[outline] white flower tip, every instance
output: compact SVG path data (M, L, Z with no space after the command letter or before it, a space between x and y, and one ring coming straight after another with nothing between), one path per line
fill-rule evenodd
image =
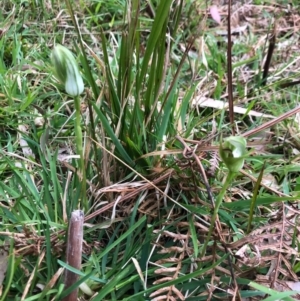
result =
M77 96L84 92L84 85L82 77L81 77L79 73L79 76L76 76L76 80L74 77L68 76L65 85L65 89L67 93L71 96Z
M82 77L80 73L78 65L71 51L70 51L64 46L57 44L53 50L52 55L52 59L56 75L61 82L65 85L65 91L71 96L77 96L81 94L84 90L84 85Z

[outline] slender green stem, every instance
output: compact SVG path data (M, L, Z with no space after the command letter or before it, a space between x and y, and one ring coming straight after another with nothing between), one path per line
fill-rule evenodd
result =
M205 255L207 246L210 240L213 230L215 227L215 225L218 214L219 209L227 189L230 185L235 177L237 173L229 171L228 176L227 174L226 180L216 200L214 211L212 216L208 234L206 239L202 248L201 257L202 257Z
M78 203L83 204L85 210L89 209L87 207L86 192L86 174L84 161L83 146L82 132L81 123L80 101L80 99L77 95L74 99L75 111L75 128L76 144L77 152L80 158L79 159L79 171L81 176L80 179L81 183L80 202Z

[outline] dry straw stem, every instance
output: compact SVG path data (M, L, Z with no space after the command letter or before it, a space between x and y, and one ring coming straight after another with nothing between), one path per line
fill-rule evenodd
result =
M66 258L67 256L67 264L76 269L80 271L81 265L82 251L83 231L84 213L80 210L76 210L72 212L69 224L68 234L67 251ZM71 286L78 281L78 275L73 272L66 270L65 275L65 290ZM78 289L75 289L67 296L62 301L76 301L77 299Z

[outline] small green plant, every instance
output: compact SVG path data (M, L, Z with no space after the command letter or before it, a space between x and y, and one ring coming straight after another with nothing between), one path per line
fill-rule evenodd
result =
M219 210L225 195L226 191L231 184L234 179L239 171L243 168L245 157L247 153L247 142L245 138L240 136L232 136L225 139L223 145L221 142L219 150L220 156L228 169L228 173L224 184L216 199L214 210L212 216L210 223L209 231L207 235L206 239L202 248L201 256L205 256L207 246L210 240L215 225Z
M82 134L81 121L80 100L79 96L84 90L84 85L82 77L79 71L78 65L72 53L65 47L61 45L56 45L52 53L52 60L56 77L58 78L65 87L65 91L71 96L74 97L75 115L75 125L76 145L80 164L79 164L81 187L81 201L84 206L86 210L88 209L86 201L86 176L84 158L83 147Z

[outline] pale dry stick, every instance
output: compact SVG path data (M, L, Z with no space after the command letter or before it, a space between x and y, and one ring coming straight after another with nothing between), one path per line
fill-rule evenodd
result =
M2 235L16 239L25 239L25 237L26 237L24 233L7 232L6 231L4 232L0 231L0 235Z
M288 197L290 196L277 190L261 182L260 185L261 186L265 188L265 189L270 191L282 197ZM257 182L257 178L256 178L250 174L243 170L240 171L240 172L247 177L252 181L255 183Z
M47 284L44 289L45 290L50 290L55 284L63 272L64 271L64 267L63 269L62 267L58 269Z
M28 293L29 289L32 284L33 279L36 274L35 271L39 267L41 263L44 258L45 254L45 249L41 254L38 260L38 262L36 266L30 276L26 285L23 293L21 299L21 301L25 300L26 297Z
M246 137L248 137L266 129L271 127L288 118L300 112L300 106L297 106L297 107L281 115L276 118L265 123L253 129L248 131L243 134L241 134L241 136Z
M66 184L63 197L62 200L63 217L63 221L66 223L68 221L67 216L66 204L68 192L68 190L72 176L72 172L70 171L68 171Z
M275 259L271 260L271 266L267 274L268 275L271 277L271 287L274 287L276 281L277 282L278 281L279 269L281 268L282 262L282 255L284 255L280 252L278 252L278 254ZM286 204L282 203L282 224L279 243L279 249L283 250L284 248L283 242L284 238L285 231L286 217L285 205ZM278 240L273 237L271 237L267 240L269 240L269 244L273 244L275 241L275 244ZM274 265L274 270L272 267L273 263Z
M69 223L68 235L66 260L68 265L78 270L82 269L81 268L82 253L83 231L84 213L80 210L76 210L71 213L71 217ZM67 289L77 282L79 277L78 274L66 269L64 279L65 289ZM77 287L68 295L62 301L77 301L78 289Z
M273 126L290 117L300 112L300 106L297 107L259 126L242 134L240 135L245 138L254 135ZM204 145L203 141L200 141L182 138L185 142L191 143L198 144L197 152L202 151L210 151L219 150L219 145ZM141 156L141 158L152 157L150 156L159 155L164 155L181 154L183 150L179 150L175 149L177 150L169 150L157 151ZM261 141L263 142L251 142L247 143L247 147L252 147L259 146L263 144L269 144L269 142Z
M27 158L21 156L12 152L6 152L5 150L1 149L1 153L2 153L8 157L14 157L18 159L22 160L38 167L42 167L42 165L35 162Z

